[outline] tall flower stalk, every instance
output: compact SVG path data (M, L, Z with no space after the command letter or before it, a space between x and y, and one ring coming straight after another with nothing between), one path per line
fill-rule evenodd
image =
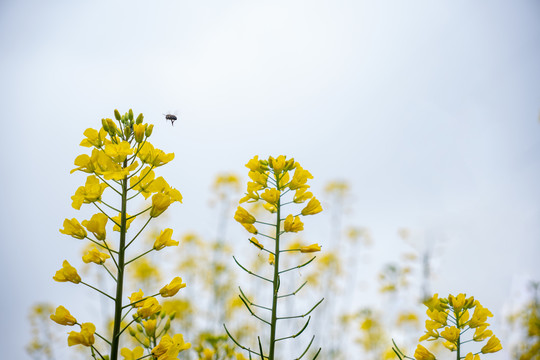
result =
M257 155L247 163L246 167L250 170L248 174L251 180L247 186L247 193L239 202L259 204L265 209L270 220L257 219L247 210L239 205L234 217L252 236L249 241L260 250L268 254L268 261L272 268L272 278L268 278L248 269L233 257L238 266L252 276L271 284L272 288L272 301L270 305L261 305L251 301L240 288L240 298L251 315L270 327L267 349L265 354L260 336L255 350L240 344L225 327L229 336L236 344L249 353L250 359L253 355L259 358L273 360L277 358L276 351L276 346L279 341L295 338L305 330L310 320L310 316L298 333L278 338L277 329L278 321L307 317L323 300L318 301L313 307L303 314L278 317L278 308L279 300L295 295L305 286L305 282L292 292L284 294L280 293L280 289L283 284L281 278L284 273L304 267L313 261L315 257L289 269L280 269L280 259L286 252L297 253L310 253L320 251L321 247L317 244L308 245L286 250L282 243L282 237L287 233L298 233L305 228L300 216L314 215L322 211L320 203L308 189L307 180L313 178L311 174L292 159L287 160L285 156L281 155L276 158L270 157L266 160L259 160ZM300 211L290 213L288 208L307 202ZM306 349L299 355L298 359L302 358L308 351L314 340L313 336ZM315 359L320 352L320 348L314 356ZM258 311L267 313L260 315Z
M85 185L78 188L72 198L72 207L79 210L83 204L93 205L97 212L88 220L66 219L60 232L78 239L89 241L96 245L81 258L86 263L94 263L102 268L116 284L115 294L110 294L84 281L66 259L53 278L55 281L86 285L111 301L114 315L112 336L108 338L96 331L96 326L91 322L80 323L61 305L50 318L61 325L80 327L80 331L70 331L67 345L82 345L88 347L93 358L116 360L120 352L124 357L138 354L140 358L145 351L140 347L130 350L125 348L120 351L121 336L133 323L145 325L145 329L155 329L157 316L163 319L165 314L160 314L162 308L155 296L168 297L173 296L185 285L180 277L175 277L172 281L150 296L145 296L141 290L132 294L128 303L124 302L124 283L126 270L129 265L152 251L159 251L165 247L178 245L177 241L172 240L172 229L164 229L155 240L152 248L140 252L131 247L151 220L161 215L173 202L182 202L182 195L161 177L155 178L154 169L173 161L174 155L155 148L148 140L153 130L153 125L144 123L142 113L135 119L132 110L124 115L115 110L115 120L103 118L101 130L88 129L84 132L85 138L80 145L92 149L91 155L81 154L75 160L76 168L70 172L80 171L89 174ZM190 344L184 342L181 333L172 338L165 334L170 325L164 325L160 343L154 333L146 332L146 341L141 342L149 356L160 359L174 357L181 351L189 348ZM140 195L146 200L151 196L151 203L147 203L142 210L133 215L129 215L128 203ZM142 220L142 226L133 233L129 232L130 225L136 219ZM112 225L112 230L119 233L116 241L107 231L108 224ZM105 200L104 195L106 189L115 201ZM133 310L132 319L127 325L123 322ZM102 344L96 346L96 337L101 339Z

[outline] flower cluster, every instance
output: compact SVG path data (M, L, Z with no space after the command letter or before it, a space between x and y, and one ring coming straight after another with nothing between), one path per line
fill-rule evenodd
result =
M498 338L488 329L489 323L487 323L488 318L493 316L491 312L471 296L467 298L465 294L460 294L456 296L450 295L446 298L439 298L437 293L431 298L424 303L429 308L426 312L429 318L425 323L426 331L419 341L429 340L427 341L442 340L445 347L451 351L457 351L457 359L462 359L461 355L463 352L463 344L470 342L481 342L487 339L487 343L477 352L469 352L463 357L467 360L480 360L480 353L485 354L496 352L501 350L502 346ZM414 354L414 359L419 360L432 360L436 359L435 355L419 343ZM467 332L471 335L471 339L465 340L463 335ZM410 358L405 356L397 349L396 353L410 359Z
M133 322L141 323L145 318L149 325L155 316L160 313L161 306L155 296L170 297L186 286L178 276L154 295L143 298L142 291L131 296L129 305L123 305L124 276L127 266L152 251L158 251L169 246L177 246L179 242L172 239L173 230L168 228L160 232L150 249L128 259L127 249L137 238L151 220L162 215L174 202L182 202L182 194L167 183L163 177L156 177L154 169L162 166L174 159L174 155L155 148L148 140L153 131L153 125L146 124L142 114L135 118L132 109L123 116L115 109L115 119L102 119L100 130L90 128L85 131L81 146L91 148L91 155L83 154L76 157L73 172L79 171L87 174L86 182L76 190L71 199L73 208L79 211L84 204L92 205L98 211L89 218L80 222L75 218L65 219L61 233L80 240L87 240L95 245L84 253L82 259L84 263L93 263L102 267L116 284L115 297L84 281L73 266L66 260L53 277L55 281L86 285L114 302L114 313L113 334L110 341L97 333L95 325L87 322L81 324L61 305L50 318L59 324L69 326L80 325L80 332L69 332L68 345L83 345L91 348L92 356L105 359L95 344L95 334L110 346L110 360L118 359L120 336ZM171 340L172 346L167 345L165 335L167 327L154 341L162 335L164 343L156 355L160 360L175 357L182 347L188 346L181 341ZM128 215L128 202L140 195L146 200L151 196L151 203L144 206L143 210L133 215ZM134 219L144 218L144 224L130 239L128 231ZM138 358L139 350L122 349L121 353L127 358ZM118 241L112 245L111 235L107 230L108 226L119 233ZM131 310L136 310L132 322L126 326L122 322ZM107 190L112 197L117 196L115 204L104 197ZM149 352L158 345L146 346Z
M275 345L277 341L295 337L305 330L307 323L296 335L278 339L276 335L276 325L278 320L286 319L277 316L278 299L292 295L296 293L279 295L281 280L280 275L285 272L303 267L313 261L315 257L300 265L280 271L280 255L285 252L311 253L321 251L319 244L303 245L287 249L280 243L280 237L286 233L297 233L305 229L301 217L317 214L322 211L321 204L309 190L308 180L313 178L310 172L304 169L293 159L289 159L281 155L276 158L270 157L266 160L259 160L257 155L245 165L249 170L248 175L250 179L245 196L241 198L240 204L246 203L256 205L261 205L264 210L265 214L256 216L244 207L239 205L233 218L238 222L252 235L249 239L250 243L260 250L268 253L268 262L273 268L273 278L269 279L245 268L233 257L236 263L249 274L273 284L272 295L272 303L269 307L256 304L247 297L240 288L240 299L251 314L271 327L270 332L268 355L266 356L259 340L258 352L239 344L225 327L227 333L236 344L256 357L274 359L275 355ZM304 204L299 211L284 215L285 207L293 204ZM256 315L252 307L272 312L268 320ZM321 300L310 310L304 314L287 318L306 317L323 301ZM264 215L273 220L267 221L260 218ZM267 243L269 239L274 241L267 245L263 243L262 238Z
M322 206L309 190L308 179L313 179L312 175L292 159L286 160L285 156L281 155L276 158L271 157L267 160L259 160L257 155L245 165L250 170L248 175L251 180L247 186L247 193L240 201L240 203L249 203L262 202L262 206L270 213L277 213L280 207L291 203L300 204L308 202L298 214L289 214L284 218L279 218L283 223L283 232L298 232L304 230L304 225L299 216L313 215L322 211ZM256 218L244 208L239 206L233 218L253 235L257 235L259 231L254 224L257 222ZM319 251L320 247L314 244L297 249L297 251L308 252ZM249 241L261 249L265 247L253 236ZM283 196L293 191L292 201L284 202Z

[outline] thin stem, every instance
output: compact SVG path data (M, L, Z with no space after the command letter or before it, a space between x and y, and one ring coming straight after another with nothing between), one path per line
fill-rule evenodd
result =
M114 321L113 332L113 342L111 346L111 353L110 360L118 360L118 355L120 339L120 329L122 314L123 281L124 279L124 267L125 247L127 227L127 176L122 181L121 206L120 242L119 246L118 263L117 286L116 292ZM124 160L123 167L127 167L127 160Z
M89 284L84 282L85 281L80 281L80 283L85 285L95 290L108 297L114 301L116 299L114 298L108 294L100 290Z
M316 257L315 256L308 261L300 265L284 270L280 271L280 274L283 273L287 272L292 270L301 268L307 265L313 261Z
M148 224L151 221L152 217L149 217L149 219L147 221L140 230L128 244L127 244L125 248L129 247L131 243L135 240Z
M277 208L276 215L275 246L274 267L272 300L272 309L271 322L270 339L269 360L274 360L276 336L277 320L277 306L279 287L279 271L280 241L280 230L281 224L280 220L281 204L280 205L281 198L279 198L275 208ZM278 191L280 190L279 185L279 176L275 174L276 187Z
M100 333L95 332L93 333L104 341L108 343L110 346L111 344L111 342L99 334Z
M294 295L300 291L307 283L307 281L305 281L297 290L291 293L284 295L280 295L279 298L286 297Z
M117 279L116 278L107 267L104 263L102 264L101 264L106 270L116 283Z
M285 319L302 318L310 314L324 299L323 297L319 302L314 305L308 312L302 315L291 316L281 317L276 318L279 320Z
M127 266L130 263L147 254L156 249L153 248L143 253L128 261L123 265Z
M276 338L276 342L291 338L295 338L301 334L307 327L310 321L311 317L310 316L300 331L295 334L285 337L277 339Z
M254 354L258 356L260 356L262 355L240 344L231 334L226 327L224 323L223 325L225 330L230 339L238 346L243 349L249 352L251 358L251 354Z
M314 340L315 336L313 335L310 342L302 354L297 358L294 360L300 360L307 352L312 344ZM321 350L320 348L319 350L315 356L316 357Z
M111 249L107 246L105 246L98 241L95 240L87 236L86 235L86 239L87 239L92 242L101 247L108 250L110 252L119 253L116 251Z
M117 194L121 195L121 193L114 187L107 182L103 177L98 174L95 175L103 182L108 185L108 187L114 190Z
M151 209L153 207L151 206L134 215L128 217L127 220L129 220L136 217L137 216L138 216L143 213Z
M120 213L120 210L119 210L112 206L102 200L100 202L108 207L113 210L119 213Z
M263 224L266 225L271 226L275 226L275 224L265 222L256 220L255 223Z
M247 269L238 262L234 256L233 257L233 258L237 265L240 267L249 274L259 278L265 280L269 282L272 282L272 280L268 279L253 272Z

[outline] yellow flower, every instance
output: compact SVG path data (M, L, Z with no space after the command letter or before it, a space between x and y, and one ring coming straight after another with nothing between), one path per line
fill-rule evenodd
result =
M488 309L484 307L483 307L477 300L475 309L471 319L470 320L468 324L469 328L475 328L481 326L488 325L490 325L486 323L488 317L493 317L493 315Z
M155 241L154 244L153 248L156 250L160 250L167 246L176 246L180 243L179 242L171 239L173 231L172 229L168 228L160 232L160 234Z
M300 188L296 190L293 200L296 203L302 203L307 200L313 197L313 195L311 192L307 191L307 187L303 188Z
M261 185L258 184L253 182L249 182L247 187L247 191L246 195L242 198L240 199L239 203L250 202L255 202L259 200L259 196L257 192L258 191L262 189Z
M121 230L121 226L120 228L121 222L121 213L118 214L118 215L111 218L114 222L113 231L117 231L120 232ZM126 214L126 231L129 229L130 225L135 219L135 217L130 218L130 214Z
M255 235L257 235L258 231L252 224L241 223L242 226L249 232Z
M268 161L269 165L274 171L274 173L278 174L282 172L284 170L286 163L286 157L283 155L279 155L276 160L271 156L270 156Z
M447 325L447 321L448 313L444 311L433 310L427 309L426 313L430 318L439 323L445 326Z
M105 240L106 236L106 225L108 221L108 217L102 213L97 213L92 216L90 220L83 220L82 225L87 228L87 230L93 233L97 240Z
M256 156L250 160L245 166L252 171L260 172L264 172L268 170L268 164L266 161L258 159L258 156Z
M87 232L86 231L81 225L78 221L78 220L74 218L70 220L69 219L65 219L63 223L64 229L60 229L60 232L64 234L69 235L75 238L79 239L83 239L87 236Z
M162 214L175 200L170 196L164 193L158 193L152 196L152 207L150 211L150 216L152 217L156 217Z
M133 131L135 140L137 143L141 143L144 139L145 134L147 126L147 124L134 124L133 127Z
M150 297L145 300L141 302L142 304L137 311L138 315L143 318L147 318L160 311L161 310L161 306L157 300L153 297Z
M277 211L277 207L273 205L268 203L264 203L262 207L271 213L276 213Z
M495 336L492 336L484 347L482 347L481 352L485 354L487 353L491 353L499 351L502 349L502 346L499 339Z
M280 191L274 188L270 189L266 189L260 196L260 198L272 205L277 206L278 202L280 198Z
M432 310L443 311L448 308L448 305L444 302L445 298L440 299L439 300L438 295L439 294L435 293L432 298L425 301L424 304L429 308L427 309Z
M157 167L161 166L169 162L174 159L174 153L165 154L162 150L156 149L147 141L140 149L137 155L142 162Z
M275 257L271 252L269 255L268 261L270 265L274 265Z
M468 353L465 358L465 360L480 360L480 358L479 354L477 354L473 355L472 353Z
M248 174L249 178L253 180L253 182L259 186L261 188L266 188L267 186L268 174L263 172L251 171Z
M443 330L440 334L440 336L452 343L457 343L457 339L459 338L460 334L460 332L458 328L454 326L450 327L448 327Z
M251 224L255 223L256 219L256 218L243 208L239 206L238 206L237 210L234 216L234 219L238 222L242 224Z
M120 354L124 357L124 360L134 360L138 359L142 357L144 353L144 349L140 346L136 346L132 351L125 347L120 350Z
M95 263L99 265L104 264L106 260L110 257L108 254L100 252L95 246L94 248L88 251L82 258L82 259L85 263L89 263L91 262Z
M95 173L98 168L98 161L101 152L96 149L92 149L92 153L91 157L86 154L81 154L75 158L74 163L78 167L71 170L70 174L76 171L82 171L88 173Z
M55 281L62 282L72 282L76 284L80 283L81 279L77 272L75 268L71 266L67 260L63 261L62 269L58 270L53 278Z
M130 143L126 141L123 141L117 144L111 143L106 145L104 149L105 154L111 158L114 162L118 163L122 163L129 155L133 154L133 150L131 147Z
M291 214L286 217L284 224L284 231L287 232L298 232L303 230L303 224L298 216L294 217Z
M182 334L177 334L172 338L167 334L161 338L160 342L157 346L152 349L152 354L159 360L163 360L176 359L178 353L191 347L191 343L185 343Z
M66 308L62 306L58 306L56 309L55 313L50 315L50 319L61 325L66 325L71 326L75 324L76 324L77 320L72 316Z
M213 359L215 352L216 351L206 348L204 350L203 348L201 360L213 360Z
M483 325L485 326L481 326L477 327L473 336L473 340L479 342L477 341L482 341L488 338L493 335L493 334L491 330L487 330L487 325Z
M68 340L68 346L79 345L89 346L93 345L95 340L94 335L96 329L94 324L87 322L89 323L81 323L81 331L77 332L73 331L69 333Z
M289 182L289 187L291 190L295 190L299 189L304 188L304 189L309 187L309 186L305 184L307 183L308 179L313 179L313 176L308 172L310 171L305 170L299 165L297 165L292 179L290 183Z
M104 141L106 137L107 132L102 128L98 131L94 129L90 128L88 128L83 133L86 137L86 139L83 139L81 143L80 142L80 146L88 147L92 147L93 146L97 148L101 148L104 144Z
M257 247L262 250L264 248L262 244L260 244L260 242L254 237L252 237L252 238L248 240Z
M301 247L300 250L301 253L306 253L317 252L321 250L321 246L317 244L312 244L310 245Z
M320 203L317 199L313 197L309 202L305 208L301 211L302 215L306 216L307 215L313 215L318 213L322 211L322 207Z
M149 319L151 320L143 321L142 320L142 324L144 328L147 335L149 336L153 336L155 332L156 328L157 320L155 319Z
M186 287L186 283L182 283L182 278L178 277L175 277L171 282L171 283L163 287L160 291L160 295L163 297L169 297L173 296L182 288Z
M147 166L139 173L141 175L137 176L135 175L130 178L130 187L135 190L140 191L146 200L151 194L153 192L149 190L150 186L154 183L155 173L151 169L151 167ZM158 191L153 191L156 192Z
M144 298L144 294L142 290L140 288L138 292L131 293L133 294L129 297L128 297L130 301L130 304L135 303L133 306L136 308L142 307L144 302L140 301Z
M448 341L444 341L446 342L443 342L443 346L444 346L451 351L456 351L457 349L457 348L456 344Z
M93 176L88 176L85 185L78 188L75 193L71 198L73 200L72 207L79 210L83 203L92 203L100 200L104 190L108 186L104 183L101 183L97 177L92 175Z
M417 360L434 360L436 359L434 355L426 349L426 348L419 344L416 349L416 350L414 354L414 358Z
M460 313L462 309L467 308L469 304L470 305L472 306L474 299L473 297L466 299L466 295L461 293L456 297L452 296L454 295L449 295L448 298L449 305L453 307L454 311L456 314Z
M427 328L427 324L426 326L427 330L425 334L419 338L419 341L423 341L432 338L434 338L430 340L433 340L438 339L440 335L439 334L437 330L432 328ZM429 320L426 321L426 322L427 323Z

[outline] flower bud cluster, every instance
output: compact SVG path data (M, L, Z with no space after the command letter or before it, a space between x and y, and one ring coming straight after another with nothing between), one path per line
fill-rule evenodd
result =
M469 353L464 358L468 360L479 359L479 353L485 354L496 352L502 349L499 339L488 328L487 318L494 316L489 310L481 305L479 301L474 299L472 296L467 298L465 294L460 294L456 296L450 295L446 298L439 298L437 293L431 298L424 303L428 308L426 312L429 318L426 322L426 332L418 341L430 340L431 341L441 339L445 347L452 351L459 350L462 344L469 341L479 342L489 339L486 343L477 354ZM431 360L436 359L434 355L421 345L418 345L414 357L418 360ZM463 336L466 331L471 335L472 339L464 340Z
M285 156L281 155L276 158L270 156L267 160L259 160L257 155L245 165L249 170L248 176L252 180L248 182L246 195L240 199L240 203L259 203L268 213L276 213L280 207L290 204L300 204L308 202L299 213L289 215L280 218L279 232L300 232L305 228L300 216L314 215L322 211L322 206L309 190L308 180L313 178L310 172L302 168L300 164L292 158L287 160ZM235 220L241 224L250 234L257 235L260 230L254 225L258 222L255 216L240 205L234 216ZM320 251L320 245L314 244L296 250L304 252ZM253 236L249 241L261 250L264 246ZM284 198L287 194L291 194L288 203Z

